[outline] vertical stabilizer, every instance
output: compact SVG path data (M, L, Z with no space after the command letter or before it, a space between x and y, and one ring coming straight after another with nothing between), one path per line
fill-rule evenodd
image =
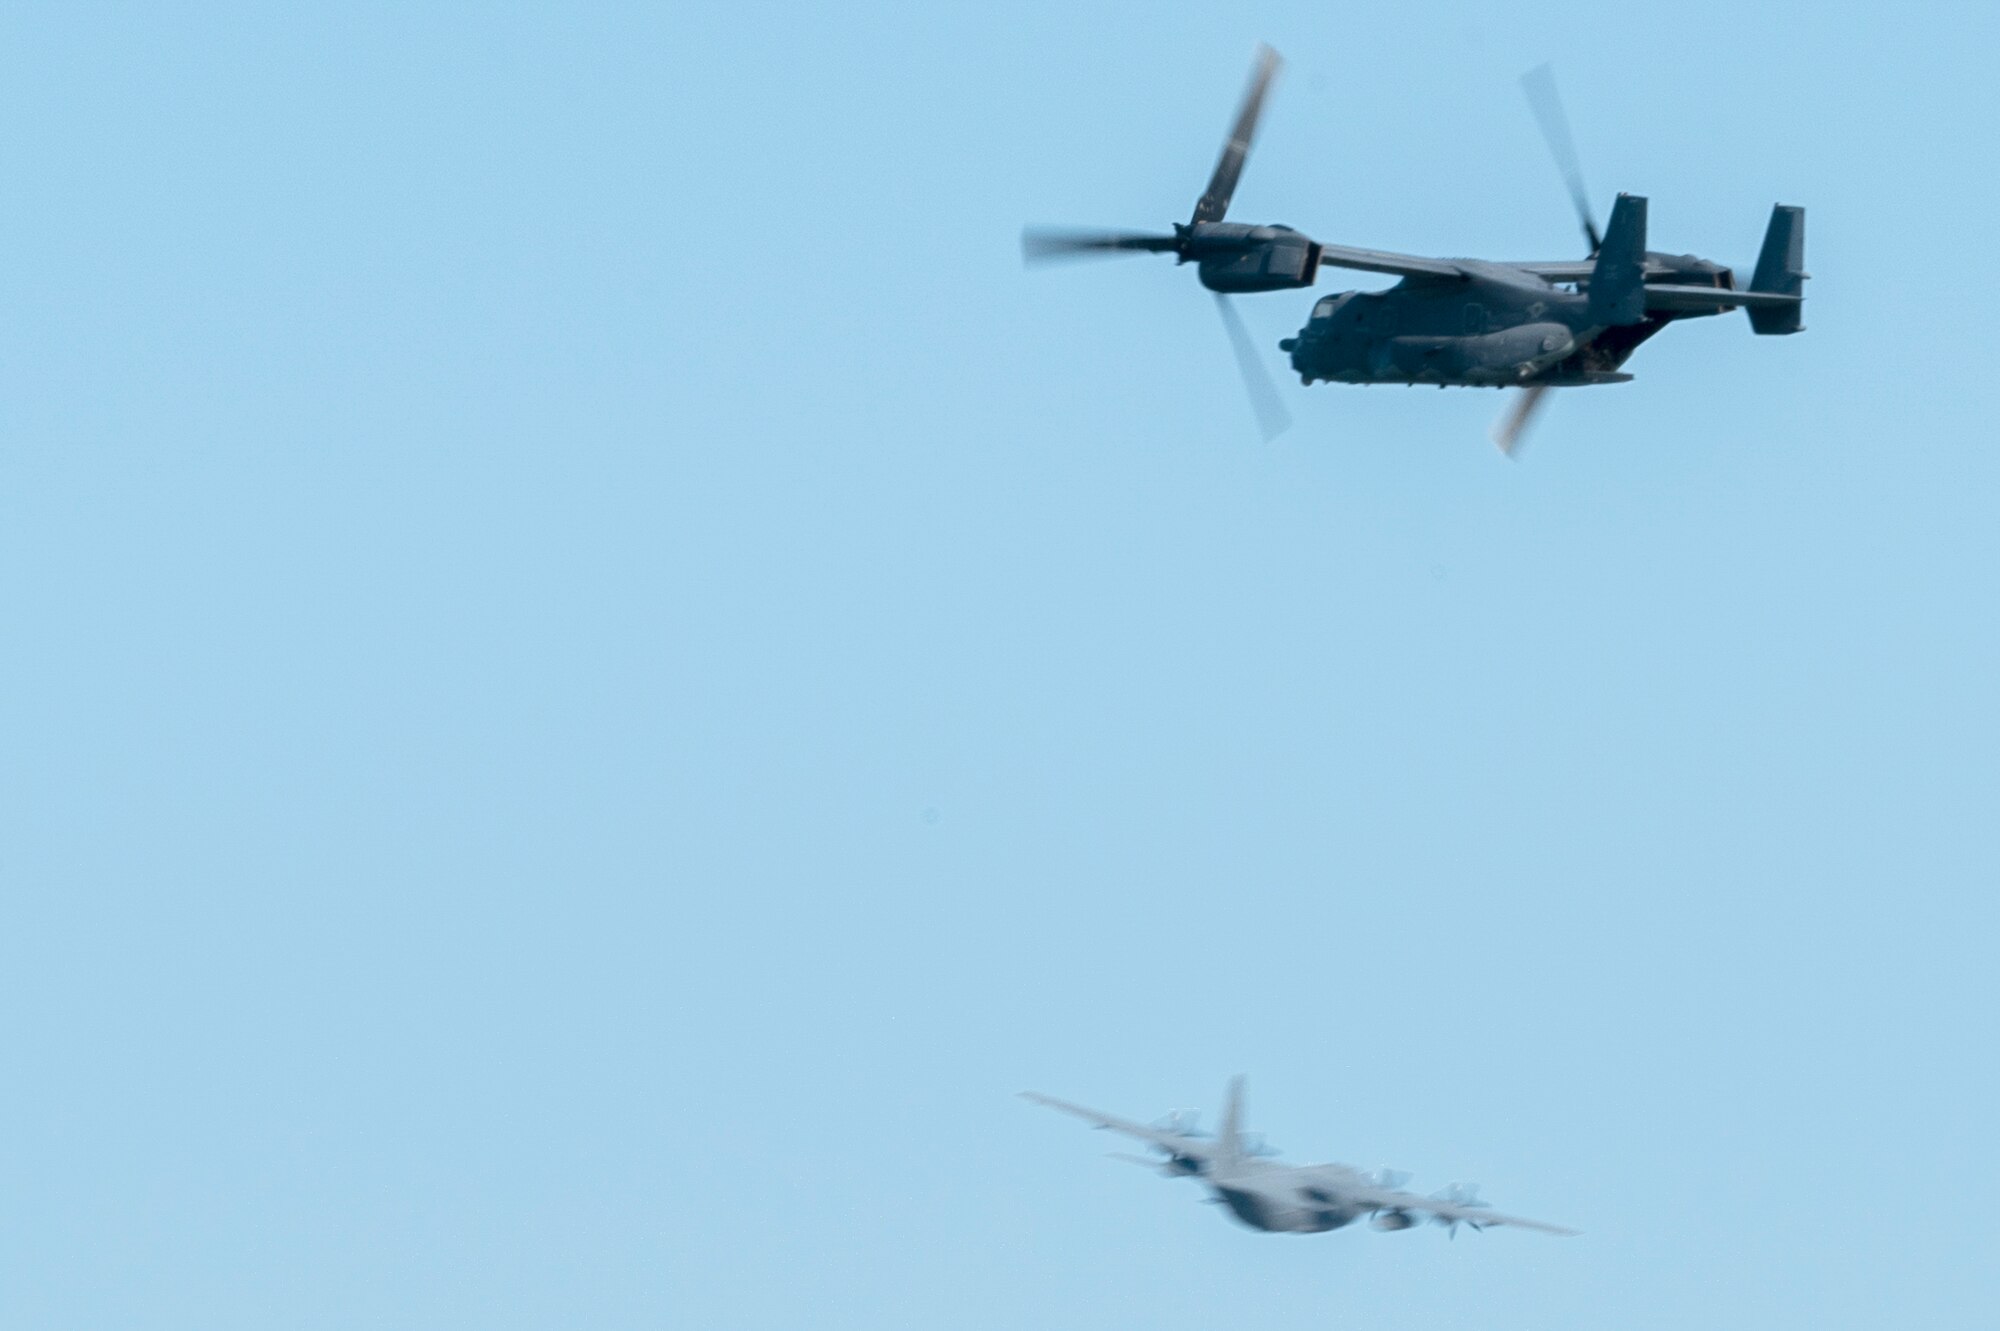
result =
M1644 265L1647 240L1647 198L1620 193L1614 206L1587 289L1591 322L1601 327L1638 324L1645 319Z
M1754 331L1759 334L1787 334L1801 331L1803 282L1807 275L1803 269L1804 208L1780 205L1774 208L1750 287L1753 292L1798 298L1795 304L1776 306L1749 306L1748 313Z
M1244 1077L1240 1074L1231 1079L1227 1089L1226 1098L1217 1134L1215 1150L1219 1162L1232 1165L1242 1159L1242 1110Z

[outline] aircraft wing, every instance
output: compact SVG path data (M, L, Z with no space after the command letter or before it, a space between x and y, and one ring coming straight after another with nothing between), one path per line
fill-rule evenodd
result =
M1116 1131L1151 1143L1180 1157L1196 1160L1207 1160L1213 1147L1207 1141L1157 1129L1034 1092L1021 1092L1022 1098L1083 1119L1098 1128Z
M1570 283L1588 281L1594 274L1595 260L1586 259L1574 261L1551 261L1505 262L1499 266L1520 269L1553 283ZM1676 270L1656 260L1645 260L1641 266L1644 278L1651 278L1665 275Z
M1482 1206L1471 1206L1396 1190L1380 1189L1365 1189L1351 1195L1353 1200L1364 1206L1383 1211L1401 1211L1432 1215L1444 1221L1454 1221L1481 1226L1511 1226L1564 1236L1573 1236L1579 1231L1547 1223L1504 1214Z
M1320 263L1365 271L1421 277L1461 278L1465 276L1463 269L1452 260L1328 244L1320 246Z
M1461 261L1328 244L1321 244L1321 264L1413 277L1461 278L1468 274ZM1587 282L1594 274L1595 260L1586 259L1574 261L1497 262L1479 266L1518 270L1552 283ZM1657 278L1677 270L1657 260L1646 260L1641 267L1645 278Z

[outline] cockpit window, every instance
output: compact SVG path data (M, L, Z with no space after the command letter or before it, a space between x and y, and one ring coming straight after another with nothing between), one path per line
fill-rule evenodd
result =
M1317 319L1330 317L1339 302L1339 298L1334 295L1320 299L1316 304L1313 311L1312 317Z

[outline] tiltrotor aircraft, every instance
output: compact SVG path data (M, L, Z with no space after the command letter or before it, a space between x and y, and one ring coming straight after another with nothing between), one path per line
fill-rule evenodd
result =
M1626 382L1622 367L1638 346L1672 322L1744 308L1756 334L1787 334L1802 331L1804 210L1781 205L1774 209L1749 286L1739 289L1732 269L1704 258L1648 251L1646 198L1620 194L1609 227L1600 232L1590 210L1565 117L1546 66L1525 76L1523 83L1568 185L1590 248L1584 260L1512 262L1430 257L1322 243L1290 227L1224 222L1279 58L1268 47L1260 49L1252 80L1216 170L1189 223L1174 225L1171 234L1031 228L1023 232L1024 258L1031 261L1140 252L1172 253L1179 263L1195 262L1200 283L1216 293L1252 399L1267 438L1285 429L1289 418L1226 295L1312 287L1323 265L1398 276L1402 280L1387 290L1350 292L1320 299L1300 333L1280 343L1302 383L1517 387L1525 390L1495 431L1495 441L1510 454L1547 389Z
M1508 1225L1566 1236L1576 1230L1495 1212L1477 1197L1477 1187L1455 1184L1439 1194L1423 1196L1401 1190L1409 1176L1384 1169L1368 1173L1343 1164L1287 1165L1277 1163L1261 1140L1242 1131L1243 1077L1231 1080L1220 1127L1212 1137L1197 1131L1189 1115L1177 1113L1161 1126L1146 1126L1039 1093L1023 1092L1024 1098L1145 1142L1160 1154L1154 1157L1119 1155L1114 1157L1157 1170L1165 1178L1198 1178L1238 1221L1253 1229L1269 1232L1316 1233L1337 1229L1365 1217L1377 1231L1409 1230L1425 1219L1448 1228L1454 1238L1461 1223L1476 1231Z

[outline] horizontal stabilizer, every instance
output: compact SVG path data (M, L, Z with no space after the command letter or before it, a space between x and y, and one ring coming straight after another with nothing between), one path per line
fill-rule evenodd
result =
M1740 307L1753 311L1796 311L1802 300L1801 295L1755 290L1738 290L1690 285L1648 284L1645 288L1645 306L1648 311L1687 313L1712 313Z

